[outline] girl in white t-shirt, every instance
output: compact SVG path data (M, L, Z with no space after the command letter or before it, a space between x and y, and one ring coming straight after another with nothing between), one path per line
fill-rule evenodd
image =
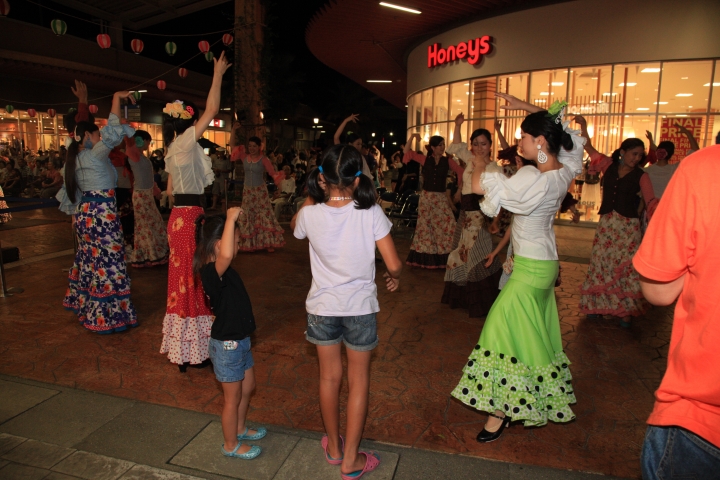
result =
M321 442L328 463L341 466L342 479L355 479L377 467L381 461L375 452L359 452L368 406L371 352L378 344L376 314L379 310L375 277L375 250L377 246L387 267L386 284L389 291L397 291L402 266L390 234L391 224L376 201L376 195L371 179L362 174L362 156L353 146L335 145L326 152L318 168L311 172L307 181L309 198L290 223L297 239L308 238L313 281L306 302L308 317L306 339L317 346L320 370L320 406L326 433ZM343 372L341 353L342 341L347 349L349 391L346 438L339 435L339 394Z

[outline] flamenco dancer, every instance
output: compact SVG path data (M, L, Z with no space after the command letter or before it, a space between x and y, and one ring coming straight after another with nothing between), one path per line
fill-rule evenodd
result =
M247 154L244 146L237 144L236 132L240 128L240 124L235 124L230 142L233 163L241 159L244 170L244 182L242 202L243 215L239 221L241 239L240 250L249 252L267 249L271 253L276 248L284 247L285 243L283 236L284 231L277 221L264 179L263 173L267 172L278 187L285 176L283 171L277 172L268 158L261 151L262 140L255 136L248 138Z
M69 274L69 285L63 303L64 307L76 313L82 326L91 331L101 334L119 332L138 325L136 312L130 300L130 279L127 275L122 230L118 215L115 193L117 182L117 173L109 157L111 150L122 142L124 137L133 135L134 129L120 123L120 100L125 98L134 103L130 92L122 91L114 94L107 126L100 131L87 111L87 101L78 90L73 89L80 101L77 120L71 114L65 115L65 125L72 138L68 147L64 175L64 184L57 196L60 203L60 210L74 216L74 225L78 243L75 260Z
M132 250L128 255L128 263L132 266L138 268L167 264L169 250L166 227L155 203L153 192L154 188L154 181L152 164L146 155L152 140L151 134L143 130L137 130L134 136L130 141L141 151L136 160L133 155L129 155L129 163L133 176L133 187L132 199L134 214L134 241ZM130 150L129 146L126 151Z
M467 144L461 140L461 127L464 121L464 116L461 112L455 119L455 128L453 142L446 152L458 156L466 165L462 177L461 210L455 230L455 248L448 256L445 278L445 289L441 301L453 308L459 307L468 308L470 317L483 317L487 314L499 293L498 286L502 272L502 265L495 256L487 268L486 259L493 251L493 242L480 207L481 195L472 193L472 176L474 171L503 173L503 168L491 159L492 136L487 129L474 130L470 139L472 150L468 150Z
M210 122L219 111L222 76L229 67L224 52L214 62L214 74L204 113L200 116L197 107L191 103L179 100L167 104L163 111L163 136L167 151L165 158L166 168L169 174L167 190L169 195L174 195L174 205L168 223L168 239L170 251L168 270L168 294L166 314L163 323L163 337L160 353L167 354L170 361L178 365L181 372L185 372L188 365L198 368L209 365L208 349L213 315L207 303L201 281L194 275L192 263L196 248L195 219L204 212L201 204L204 188L214 181L210 158L206 156L198 142Z
M537 161L537 168L521 168L511 179L494 172L473 172L473 192L486 195L480 206L487 215L496 216L502 207L514 213L511 235L514 249L514 271L490 310L478 342L474 348L464 369L462 377L452 395L473 408L490 413L484 428L477 436L477 442L489 442L497 439L512 420L523 421L525 426L543 426L549 421L566 423L576 417L568 405L575 403L569 367L570 362L563 350L554 288L559 266L553 226L553 219L573 179L581 170L584 138L564 128L562 121L564 105L555 102L547 112L507 94L497 93L509 103L501 108L532 112L522 121L521 153L524 158Z
M445 269L448 261L448 256L452 249L455 219L446 196L446 179L449 169L455 171L460 182L463 174L463 168L455 161L445 156L445 139L439 135L431 137L427 148L429 153L425 156L412 150L412 144L415 139L419 147L420 135L416 133L408 141L405 147L403 162L407 164L412 160L422 165L423 189L419 200L417 225L415 234L406 263L417 267L435 269Z

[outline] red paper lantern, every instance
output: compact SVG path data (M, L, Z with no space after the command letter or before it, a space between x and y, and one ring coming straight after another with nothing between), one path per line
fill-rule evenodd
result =
M180 68L178 71L178 73L181 78L185 78L188 74L188 70L185 68Z
M198 47L199 49L202 53L206 53L209 51L210 47L209 43L208 42L203 40L198 43Z
M98 108L97 105L92 104L88 106L88 109L91 114L94 114L98 112Z
M139 54L143 51L144 45L143 41L138 39L133 39L131 42L131 48L135 54Z
M111 39L109 35L107 34L100 34L95 38L97 38L97 42L100 47L100 48L105 49L109 48L111 45Z
M161 90L165 90L166 86L166 82L162 80L158 80L157 84L157 88Z
M31 117L35 117L36 115L36 110L31 108L30 107L27 111L27 114Z
M7 0L0 0L0 16L6 16L8 15L10 10L10 6Z
M227 46L231 45L234 41L234 39L233 35L229 34L224 34L222 38L222 40L223 44Z
M51 108L47 110L47 114L50 118L54 118L56 114L56 110Z

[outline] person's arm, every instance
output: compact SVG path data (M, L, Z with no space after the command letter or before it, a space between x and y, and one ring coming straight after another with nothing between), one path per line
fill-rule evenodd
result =
M654 141L654 139L652 133L648 130L646 130L646 135L645 135L648 140L650 145L649 148L652 152L653 151L657 150L657 146Z
M511 236L511 229L512 228L508 227L503 237L494 250L484 258L487 260L484 267L489 268L500 251L509 243Z
M388 271L383 275L386 279L386 286L389 291L396 291L399 287L399 278L402 271L402 263L399 258L391 235L387 234L386 236L376 241L376 245L382 257Z
M350 116L343 120L344 121L340 124L333 137L334 143L336 145L341 143L340 138L347 124L351 122L357 122L360 114L351 114Z
M644 202L645 202L648 218L649 221L651 219L659 202L655 196L651 181L647 173L644 173L640 179L640 188Z
M498 135L498 137L501 147L503 150L509 148L510 146L506 139L501 130L502 126L502 121L498 120L495 123L495 130Z
M223 51L218 59L213 59L214 63L214 72L211 87L207 98L205 110L198 120L195 126L195 137L196 141L200 139L210 123L219 111L220 105L221 87L223 75L232 64L228 63L225 57L225 51Z
M86 85L82 82L75 80L75 88L71 87L73 93L78 99L78 110L75 116L75 122L85 121L89 121L88 98L87 89Z
M277 172L270 161L266 156L263 156L261 160L264 167L269 176L272 178L274 183L280 188L281 183L284 178L284 171Z
M535 113L544 110L544 109L535 105L522 101L511 95L503 93L497 92L495 94L496 97L501 98L507 101L507 105L500 105L499 108L507 111L510 110L522 110L526 111L530 113Z
M242 213L241 207L232 207L227 210L226 219L222 236L220 240L219 250L215 260L215 266L218 276L222 277L229 267L234 257L235 251L235 235L236 223L239 217Z
M455 123L453 138L453 144L458 144L462 142L461 132L462 128L461 127L464 122L464 113L460 112L456 117L454 121Z
M593 147L591 141L587 127L587 120L582 116L578 115L574 117L574 121L580 126L581 130L581 136L585 138L586 141L584 146L585 150L591 157L591 158L601 154Z
M693 135L692 132L685 127L679 124L675 124L675 125L679 130L682 133L686 136L690 144L690 148L695 151L699 150L701 148L700 147Z
M423 165L427 157L412 150L412 146L413 140L416 140L419 148L420 139L421 139L420 134L416 133L411 136L411 137L406 143L404 151L403 163L407 164L408 163L413 160Z
M654 305L661 306L666 306L671 304L678 298L684 287L685 273L683 275L669 282L662 282L653 280L640 275L640 284L643 295L648 302Z

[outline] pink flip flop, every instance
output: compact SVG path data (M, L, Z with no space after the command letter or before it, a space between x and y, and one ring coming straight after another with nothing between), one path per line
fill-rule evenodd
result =
M326 434L321 441L321 445L324 451L326 460L329 464L334 465L339 465L342 463L344 456L337 459L330 456L327 451L328 447L328 438ZM344 437L340 436L343 452L344 450Z
M361 451L357 453L366 455L366 460L365 467L360 471L356 471L351 473L345 474L340 473L342 480L356 480L362 477L365 473L370 472L374 470L378 467L380 463L380 459L376 452L367 452Z

